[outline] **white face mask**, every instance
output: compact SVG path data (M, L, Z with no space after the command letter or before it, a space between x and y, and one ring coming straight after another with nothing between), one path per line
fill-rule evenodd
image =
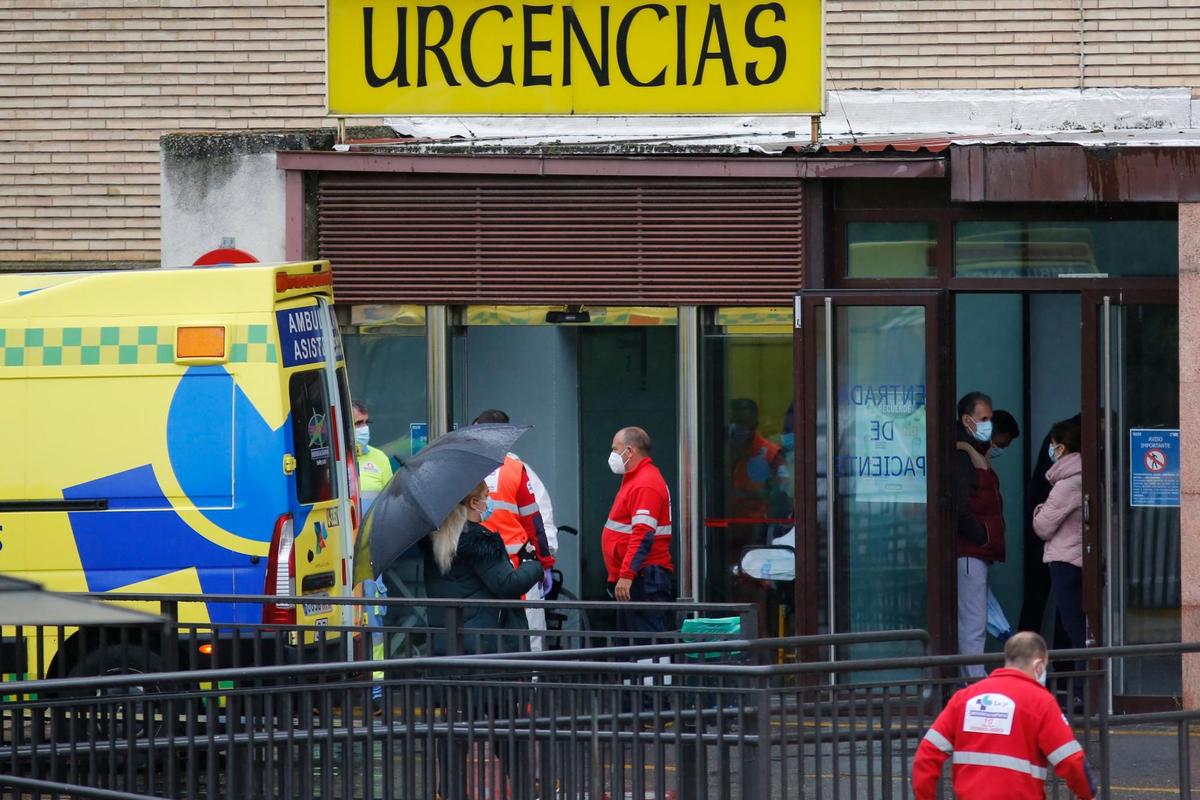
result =
M993 426L990 420L978 421L975 424L975 430L973 435L976 440L980 442L988 442L992 439Z
M611 470L614 474L621 475L625 474L626 470L626 463L621 453L617 451L612 451L608 459L608 464Z
M363 424L355 427L355 442L360 448L364 450L368 447L370 439L370 429L368 424Z
M993 458L1000 456L1007 448L1003 447L993 446L989 452L989 456Z
M1037 680L1042 686L1046 686L1047 680L1047 669L1044 665L1041 672L1037 674Z

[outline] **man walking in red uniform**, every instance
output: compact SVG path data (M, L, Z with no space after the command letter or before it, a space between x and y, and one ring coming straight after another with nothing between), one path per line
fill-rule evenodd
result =
M673 569L669 550L672 532L670 494L664 479L650 457L651 441L647 433L639 427L621 429L614 437L609 458L609 468L623 479L603 531L602 550L613 597L618 601L669 602L674 600ZM620 631L659 633L666 629L666 615L660 611L622 610L617 611L616 627Z
M953 791L959 800L1045 800L1045 780L1052 767L1076 797L1089 800L1095 796L1095 787L1088 770L1083 750L1050 692L1044 687L1048 658L1046 643L1038 634L1020 631L1005 643L1005 666L955 694L920 743L913 766L913 784L916 800L933 800L937 794L937 784L943 763L949 758L953 765Z

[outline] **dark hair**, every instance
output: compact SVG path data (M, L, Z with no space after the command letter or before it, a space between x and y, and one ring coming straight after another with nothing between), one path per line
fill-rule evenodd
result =
M645 430L637 427L628 427L623 429L619 432L619 436L626 446L633 448L645 454L650 454L652 446L651 439Z
M731 401L731 411L733 414L744 413L757 418L759 410L758 405L753 399L747 398L738 398Z
M957 409L959 420L964 416L972 416L978 403L983 403L989 406L993 405L992 398L984 393L977 391L972 391L963 396L958 403Z
M1068 453L1079 453L1081 449L1082 430L1079 423L1072 419L1058 422L1051 428L1050 435L1052 442L1062 444Z
M508 424L510 420L509 416L503 411L495 409L490 409L482 412L476 417L472 424Z
M1020 429L1016 419L1010 412L1003 410L995 410L992 417L993 425L993 437L997 434L1007 434L1014 440L1020 437Z
M1039 658L1046 660L1048 653L1045 641L1039 634L1029 631L1022 631L1015 634L1006 641L1004 650L1006 665L1027 666Z
M365 415L369 416L369 412L365 404L356 400L352 402L352 406L353 410Z

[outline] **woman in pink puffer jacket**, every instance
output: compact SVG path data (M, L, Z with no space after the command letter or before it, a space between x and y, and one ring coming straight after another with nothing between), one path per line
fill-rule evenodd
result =
M1083 502L1082 483L1081 430L1079 423L1069 420L1056 423L1051 430L1049 454L1053 463L1046 476L1052 487L1048 499L1034 510L1033 526L1037 535L1046 542L1043 561L1047 563L1051 574L1051 590L1061 619L1075 649L1085 647L1086 627L1082 606Z

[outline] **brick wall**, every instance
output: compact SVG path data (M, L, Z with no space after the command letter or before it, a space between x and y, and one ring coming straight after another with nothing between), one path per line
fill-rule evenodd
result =
M1200 3L1195 0L827 0L827 58L829 88L950 89L1080 88L1125 87L1200 86Z
M0 260L8 262L114 260L158 260L159 136L165 131L186 130L311 127L323 124L324 3L320 0L174 0L167 2L104 0L0 0Z
M323 116L323 0L0 0L0 266L117 260L150 261L158 259L158 137L166 131L309 127L330 124ZM1079 0L827 0L829 88L1043 88L1079 86L1081 31L1087 86L1200 86L1200 3L1195 0L1084 0L1082 21Z

